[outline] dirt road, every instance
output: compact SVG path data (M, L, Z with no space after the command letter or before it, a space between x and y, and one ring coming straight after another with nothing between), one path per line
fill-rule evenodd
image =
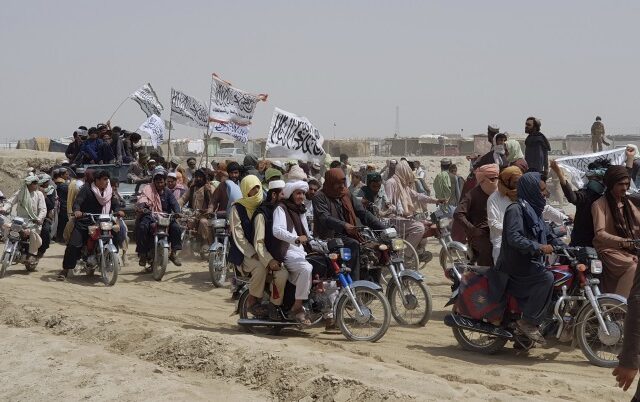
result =
M617 401L628 400L632 397L615 388L610 370L591 366L578 350L565 347L539 348L521 356L510 348L493 357L464 352L458 347L450 329L442 324L449 287L435 263L430 263L424 271L433 296L434 310L432 320L423 328L406 328L393 324L384 338L376 344L347 342L340 334L324 333L322 329L288 330L278 337L260 337L242 332L237 325L229 290L212 288L204 262L189 260L179 267L170 265L163 282L154 282L149 275L140 275L136 260L129 259L114 287L105 288L98 278L76 277L64 283L54 281L65 249L55 244L40 263L38 271L29 274L20 266L13 266L0 282L0 366L0 394L4 400L76 400L80 399L159 400L324 400L328 401L423 400L475 400L492 401L533 400Z

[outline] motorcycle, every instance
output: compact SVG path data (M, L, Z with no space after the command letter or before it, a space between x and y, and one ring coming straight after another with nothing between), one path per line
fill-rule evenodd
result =
M73 270L73 274L77 276L83 272L90 276L94 275L96 269L100 269L103 283L107 286L113 286L116 282L119 274L120 266L117 247L114 245L112 231L118 232L120 228L116 222L116 218L108 214L95 214L83 213L83 219L90 219L92 224L88 228L88 232L89 236L87 242L82 249L82 257L76 266Z
M225 283L229 269L229 265L227 261L227 254L229 247L229 239L230 235L228 227L228 221L224 218L218 218L217 211L211 221L211 223L214 233L214 240L209 249L209 271L213 285L216 287L222 287Z
M546 340L555 339L560 342L576 342L587 359L594 365L604 367L615 367L618 363L618 355L621 350L627 306L625 298L615 294L602 294L599 289L597 276L602 273L602 265L595 250L590 247L555 247L554 252L561 256L562 265L558 264L548 267L554 277L552 301L547 309L546 318L540 326L540 332ZM516 322L522 315L515 298L509 295L500 303L489 303L488 298L488 282L481 269L471 267L471 271L466 273L459 289L460 293L453 296L447 305L454 304L453 312L445 317L444 323L452 328L454 336L463 349L488 354L493 354L501 350L507 342L513 342L521 349L529 349L535 344L517 328Z
M425 237L432 237L436 238L441 246L439 257L440 265L448 279L452 280L456 277L460 278L460 269L470 261L470 252L467 246L462 243L453 240L451 236L451 229L453 221L451 212L442 206L430 215L430 224L428 228L425 232Z
M9 222L5 222L4 229L8 231L0 269L0 278L4 277L6 271L11 264L24 264L27 271L32 273L36 270L38 263L38 258L34 262L30 262L28 252L30 231L34 229L34 224L20 217L13 217Z
M315 273L308 299L303 305L312 325L316 325L329 315L333 314L336 324L343 335L349 340L376 342L384 336L390 324L390 309L388 301L381 292L382 287L370 281L352 281L349 268L343 264L351 259L351 250L343 247L342 239L334 239L326 243L314 240L311 244L317 253L307 255L307 259L314 267L314 272L324 272L323 277ZM288 319L287 312L294 303L295 286L287 281L283 305L276 310L277 319L252 317L247 306L247 300L249 295L248 286L244 286L238 301L237 310L240 316L237 324L255 333L263 333L278 334L283 328L298 326L298 322ZM270 286L266 286L265 293L262 303L269 303Z
M198 232L199 216L194 210L184 208L181 212L180 226L184 229L182 234L183 244L183 248L190 251L192 255L200 257L203 261L209 260L209 246L205 249L201 238Z
M169 250L169 229L174 213L154 212L151 214L153 214L155 221L152 226L153 242L150 259L150 266L145 269L148 272L152 273L152 277L157 281L161 281L165 273L168 264Z
M429 321L432 311L432 300L430 292L424 281L424 276L415 270L405 268L402 251L406 248L407 244L403 239L399 238L395 228L389 228L378 231L373 230L367 227L358 227L360 233L365 240L361 245L361 269L367 269L361 272L376 272L373 270L382 270L381 280L386 283L386 290L385 294L389 302L392 315L397 322L402 325L415 325L424 326Z

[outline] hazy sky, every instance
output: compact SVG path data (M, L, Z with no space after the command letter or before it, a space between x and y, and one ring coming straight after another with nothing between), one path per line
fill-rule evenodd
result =
M250 137L265 137L275 106L308 117L327 138L337 137L388 136L394 133L396 105L400 107L400 135L452 132L476 133L485 131L487 123L496 122L503 130L522 133L525 117L534 114L543 120L542 132L555 135L587 131L597 113L610 131L639 132L640 1L439 1L174 1L55 1L3 0L0 9L0 113L3 129L0 139L40 136L68 136L79 124L91 125L106 120L122 99L146 81L152 83L165 107L163 117L168 118L170 87L175 87L203 100L209 97L210 75L213 71L243 90L269 93L269 102L258 104ZM135 102L129 100L114 118L114 123L135 130L145 117ZM177 125L178 136L197 136L200 132Z

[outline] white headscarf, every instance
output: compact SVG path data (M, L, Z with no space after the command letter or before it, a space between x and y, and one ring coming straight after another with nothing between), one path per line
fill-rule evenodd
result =
M308 183L304 181L300 180L296 180L298 181L287 182L285 186L283 192L285 199L287 199L297 190L302 190L306 193L309 189Z

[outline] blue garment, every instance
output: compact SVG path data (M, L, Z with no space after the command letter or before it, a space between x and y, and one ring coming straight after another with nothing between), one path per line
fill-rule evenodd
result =
M108 144L105 143L100 147L99 152L99 157L98 162L101 161L106 164L112 163L116 158L115 154L112 147Z
M240 187L236 183L231 180L225 180L225 184L227 188L228 203L226 207L227 216L230 216L230 210L232 205L238 200L242 198L242 193Z
M99 161L100 151L103 145L103 141L99 139L93 140L89 139L82 143L81 152L83 152L92 160L96 162Z

